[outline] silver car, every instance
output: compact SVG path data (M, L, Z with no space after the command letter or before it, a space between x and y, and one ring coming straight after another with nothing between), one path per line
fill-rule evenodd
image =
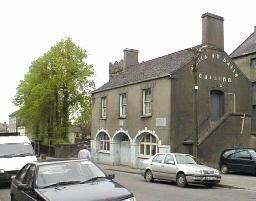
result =
M199 184L203 184L209 187L211 187L216 184L220 182L221 178L219 171L210 167L203 165L197 163L192 156L187 154L173 153L158 153L153 156L149 159L143 161L140 168L141 172L145 179L149 182L153 181L154 179L165 180L176 181L177 185L181 187L185 187L189 183Z

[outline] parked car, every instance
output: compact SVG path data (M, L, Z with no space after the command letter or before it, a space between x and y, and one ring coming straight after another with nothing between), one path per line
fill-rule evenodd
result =
M256 174L256 151L255 149L247 148L237 148L235 149L227 149L222 152L220 158L219 165L220 169L223 174L226 174L230 172L242 172L252 174Z
M141 168L141 173L149 183L155 179L165 180L176 181L177 185L181 187L185 187L188 183L199 184L203 184L209 187L211 187L216 184L220 182L221 178L219 171L210 167L197 163L195 159L190 155L186 154L174 153L158 153L153 156L149 159L142 162Z
M28 137L15 135L16 136L6 136L8 135L3 136L2 137L0 133L0 183L4 183L12 181L11 180L11 176L16 175L19 170L26 164L29 162L36 161L37 159L34 153L34 151L30 141Z
M56 161L46 162L37 162L29 163L21 169L13 180L11 186L10 195L12 201L61 201L103 201L135 201L133 194L119 184L112 180L115 176L112 174L106 174L92 162L85 159L77 159L75 160Z

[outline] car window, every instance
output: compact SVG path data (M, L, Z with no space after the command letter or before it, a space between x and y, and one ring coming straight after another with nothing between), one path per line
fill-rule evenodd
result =
M27 171L29 168L31 164L28 164L24 166L18 173L16 177L16 180L22 183L23 183L23 181Z
M152 162L161 163L165 155L163 154L159 154L157 155L153 158Z
M247 159L251 157L249 153L245 150L241 150L239 151L238 151L234 154L231 156L234 158Z
M35 165L31 165L29 169L28 169L26 174L22 183L26 184L31 187L32 187L34 175L35 169Z
M248 150L252 157L255 158L256 158L256 151L251 149L249 150Z
M164 163L168 163L169 161L173 161L174 163L174 158L171 154L167 154L165 158Z
M176 160L178 165L179 164L197 164L195 160L189 155L177 154L175 154Z
M224 152L222 156L225 158L227 158L231 156L231 155L235 153L235 150L228 150Z
M37 186L40 188L61 182L65 182L76 181L82 182L96 177L104 177L106 176L104 172L91 162L89 161L69 161L67 162L55 163L39 166L37 176Z

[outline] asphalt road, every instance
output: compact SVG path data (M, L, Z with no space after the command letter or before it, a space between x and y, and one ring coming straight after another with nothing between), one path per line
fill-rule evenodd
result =
M146 183L140 175L127 173L118 172L114 172L116 176L114 180L118 182L126 187L132 192L133 192L137 199L137 201L256 201L256 191L251 191L239 189L232 189L216 187L211 188L207 188L203 186L190 186L186 188L182 188L178 187L173 183L166 182L162 182ZM1 187L0 189L0 201L10 201L9 192L9 186Z

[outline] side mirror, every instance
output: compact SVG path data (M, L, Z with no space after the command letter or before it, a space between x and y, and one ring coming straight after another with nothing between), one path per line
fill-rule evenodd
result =
M108 174L107 173L106 178L111 180L115 178L115 174Z
M33 189L26 184L18 184L18 188L17 186L18 190L27 191L28 191Z

